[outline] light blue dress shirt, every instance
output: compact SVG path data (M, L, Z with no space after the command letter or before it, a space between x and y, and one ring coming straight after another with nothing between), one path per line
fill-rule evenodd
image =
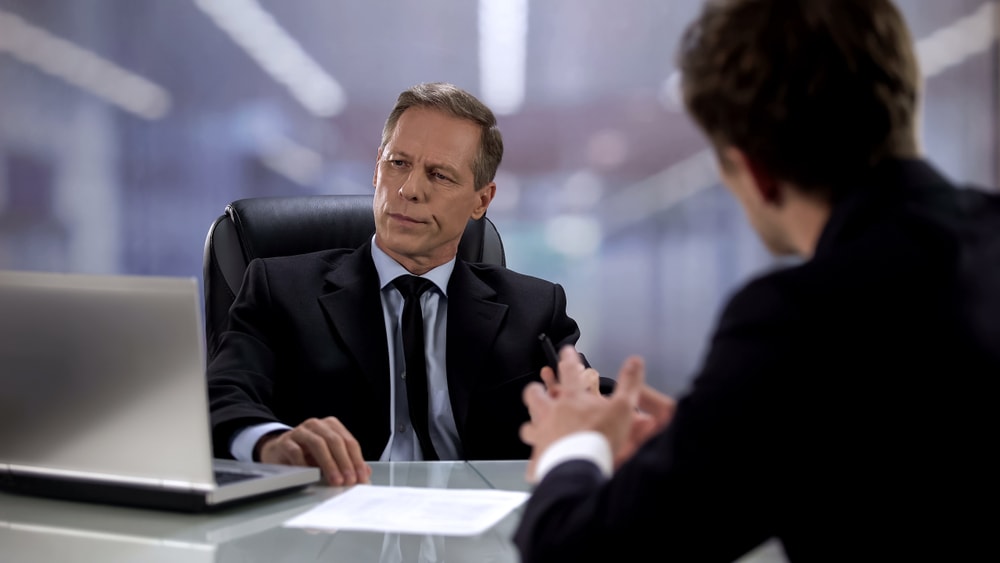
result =
M455 460L464 458L450 401L446 369L447 333L447 288L455 263L454 259L420 276L432 281L435 287L420 296L424 323L430 420L429 431L434 448L441 460ZM371 246L373 261L379 277L381 299L389 353L391 434L380 458L381 461L418 461L423 459L419 441L411 425L406 391L405 366L400 325L404 299L391 283L398 276L412 274L376 246L373 238ZM289 429L289 426L279 423L266 423L245 428L235 436L230 449L236 460L251 461L254 447L261 437L270 432Z

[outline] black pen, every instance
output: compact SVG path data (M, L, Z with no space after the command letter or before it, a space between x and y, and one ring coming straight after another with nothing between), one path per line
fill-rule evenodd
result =
M558 372L559 356L550 338L545 333L541 333L538 338L549 365L552 369L556 377L558 381Z

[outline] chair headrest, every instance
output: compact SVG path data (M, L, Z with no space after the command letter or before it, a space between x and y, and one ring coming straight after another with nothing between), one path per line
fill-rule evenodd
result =
M248 198L237 200L228 205L226 211L233 223L248 262L254 258L299 254L335 248L356 248L370 240L375 231L372 194L355 195L326 195ZM467 261L480 263L484 258L485 223L489 220L470 220L459 246L458 256Z

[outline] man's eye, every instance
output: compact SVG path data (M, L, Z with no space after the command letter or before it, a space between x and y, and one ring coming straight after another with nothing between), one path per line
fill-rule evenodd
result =
M405 161L396 159L394 160L389 160L390 165L394 167L401 167L406 165Z
M431 173L434 178L445 181L451 181L450 178L438 172Z

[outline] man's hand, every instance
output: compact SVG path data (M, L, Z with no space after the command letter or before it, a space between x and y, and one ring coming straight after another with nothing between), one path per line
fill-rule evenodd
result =
M359 443L336 417L328 417L323 419L310 418L294 428L283 433L266 435L258 443L260 461L266 463L302 466L312 466L320 468L327 483L333 486L348 486L360 483L368 483L371 472L370 466L364 461Z
M672 416L675 405L674 400L645 385L643 359L631 356L623 363L614 392L607 398L588 390L586 370L572 346L561 349L559 366L560 382L554 392L536 383L528 385L524 392L524 401L529 410L531 421L523 425L520 433L523 441L533 447L527 475L529 481L534 481L534 469L542 453L555 441L572 433L589 430L600 432L608 441L617 467L628 458L651 436L666 426Z

